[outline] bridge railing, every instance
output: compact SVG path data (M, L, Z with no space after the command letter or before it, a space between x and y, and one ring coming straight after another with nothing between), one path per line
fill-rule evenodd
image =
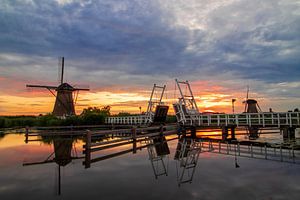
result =
M134 125L138 125L145 124L149 123L149 117L146 115L137 115L135 116L124 116L108 117L105 119L105 123L108 124L119 124Z
M205 114L191 115L185 116L185 120L181 120L179 123L187 125L208 126L226 126L230 125L241 126L259 126L263 127L274 126L280 127L281 126L290 126L288 127L296 126L300 126L300 116L299 112L288 112L272 113L268 112L266 113L253 113L231 114Z

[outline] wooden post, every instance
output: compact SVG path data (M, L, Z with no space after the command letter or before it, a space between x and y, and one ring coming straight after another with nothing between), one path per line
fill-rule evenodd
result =
M235 128L233 125L231 128L230 126L231 132L231 138L232 140L236 140L235 135Z
M133 129L131 130L132 134L133 146L133 154L137 153L136 152L137 147L136 140L136 127L135 126L131 128Z
M266 143L264 147L265 147L265 159L267 159L267 148Z
M227 154L229 154L229 144L227 140Z
M292 145L292 155L293 163L295 163L295 158L294 147Z
M86 137L85 153L85 168L90 168L91 162L91 131L89 130L87 130Z
M222 141L223 141L227 140L228 134L228 127L224 126L222 128Z
M27 145L28 141L29 132L29 128L27 125L26 127L25 130L26 128L25 133L25 142Z
M282 162L283 161L282 152L282 146L280 146L280 161Z
M209 151L213 151L213 145L211 139L209 142Z

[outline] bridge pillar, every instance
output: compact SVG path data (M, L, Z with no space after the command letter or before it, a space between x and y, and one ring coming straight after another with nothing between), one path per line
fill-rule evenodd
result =
M134 155L137 151L137 144L136 139L137 135L136 131L136 127L134 127L136 126L132 127L131 131L133 146L133 153Z
M283 137L284 140L288 140L295 139L295 128L293 127L285 127L281 129Z
M196 138L196 130L197 130L195 126L191 126L190 129L190 133L192 138Z
M231 126L230 128L231 132L230 130L231 134L231 140L236 140L235 135L235 129L236 127L235 126Z
M251 126L253 127L248 127L249 135L249 139L251 140L255 139L254 140L258 138L259 138L259 128L257 127Z
M222 141L223 141L227 140L228 134L228 127L224 126L222 128Z

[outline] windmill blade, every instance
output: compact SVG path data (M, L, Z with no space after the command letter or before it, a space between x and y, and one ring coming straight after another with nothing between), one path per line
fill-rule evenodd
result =
M246 100L248 100L249 96L249 85L247 85L247 91Z
M88 85L73 85L71 86L75 89L73 90L76 90L81 91L79 90L84 91L89 91L90 90Z
M262 110L257 102L257 106L259 110L259 112L262 112Z
M35 88L40 88L53 89L57 89L57 86L53 86L39 85L33 85L27 84L26 87Z
M54 159L50 160L41 161L33 162L27 162L23 163L23 166L40 165L43 164L53 163L54 161Z
M244 103L245 102L244 112L246 112L247 108L247 101L249 97L249 85L247 85L246 101L245 99Z
M75 98L74 97L73 95L73 99L75 99L74 103L74 105L75 107L77 102L79 91L80 90L75 91Z
M91 89L87 88L74 88L74 90L77 90L80 91L78 90L83 91L89 91Z
M64 57L60 57L59 59L58 68L59 66L58 74L58 78L61 85L64 81L63 79L64 77Z
M61 76L62 68L61 70L62 65L62 61L61 57L58 57L57 70L58 68L57 73L57 84L61 84Z

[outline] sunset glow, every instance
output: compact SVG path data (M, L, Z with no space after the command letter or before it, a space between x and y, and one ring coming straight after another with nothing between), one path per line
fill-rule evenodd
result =
M189 80L199 108L201 112L232 112L232 98L237 99L234 105L236 112L242 112L244 107L243 102L246 97L246 87L250 87L249 98L257 99L263 110L273 109L279 111L285 111L300 107L299 56L299 32L297 28L299 19L299 5L294 1L246 1L210 1L206 0L186 2L182 0L176 1L103 1L86 1L68 0L46 1L27 1L13 2L4 0L0 4L0 10L3 16L0 20L1 27L0 36L0 115L36 115L52 112L55 98L46 90L26 89L25 84L58 85L60 69L59 57L65 56L65 68L64 81L72 85L90 87L90 92L81 92L76 103L76 113L80 114L83 109L89 106L98 107L110 105L112 114L123 112L140 113L139 106L145 113L153 84L167 85L164 101L171 105L179 97L174 80Z

